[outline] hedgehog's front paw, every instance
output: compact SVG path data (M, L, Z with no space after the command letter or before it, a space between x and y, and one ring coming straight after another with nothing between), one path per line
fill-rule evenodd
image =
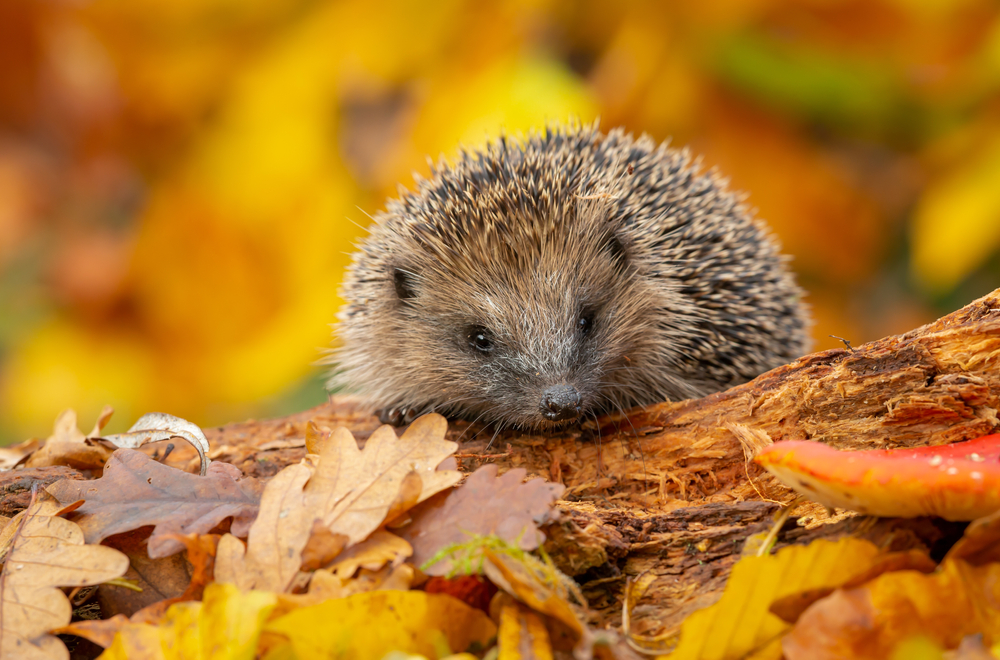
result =
M420 413L422 409L421 407L399 406L380 409L377 413L379 419L383 424L387 424L398 427L406 425L412 422Z

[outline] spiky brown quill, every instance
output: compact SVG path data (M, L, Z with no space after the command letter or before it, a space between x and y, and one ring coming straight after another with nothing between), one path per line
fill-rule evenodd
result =
M614 130L605 136L594 126L551 126L522 140L501 138L479 151L463 152L454 164L440 163L430 177L379 212L347 272L342 293L347 302L334 329L341 345L331 352L331 386L352 388L367 397L385 421L400 423L426 411L533 429L567 423L590 413L703 395L744 382L807 351L808 313L774 238L715 173L702 171L688 153Z

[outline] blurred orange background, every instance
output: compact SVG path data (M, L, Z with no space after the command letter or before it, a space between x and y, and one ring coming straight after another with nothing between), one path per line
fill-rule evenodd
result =
M76 407L86 428L105 402L117 408L110 431L122 430L147 410L169 411L204 426L299 410L325 399L318 359L338 307L337 282L364 224L414 171L427 172L426 155L454 154L459 143L474 147L504 129L513 133L574 116L688 145L729 177L781 237L815 309L817 349L840 345L829 333L860 343L925 323L1000 285L1000 8L991 0L705 0L671 3L404 1L242 0L0 1L0 443L47 435L59 410Z

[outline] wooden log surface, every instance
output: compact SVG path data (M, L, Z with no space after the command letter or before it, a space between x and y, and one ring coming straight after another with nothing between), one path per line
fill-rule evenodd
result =
M675 629L685 616L717 599L747 537L768 530L780 502L790 501L790 492L749 461L733 429L738 424L775 440L810 439L844 449L890 448L948 443L989 434L1000 428L1000 289L925 327L856 347L817 352L764 374L751 382L699 399L655 405L605 417L554 433L533 434L453 421L448 437L459 442L458 463L468 473L489 462L566 484L561 521L548 527L548 550L560 567L581 582L599 626L620 624L621 594L626 578L648 570L659 576L632 617L635 631L648 634ZM361 443L378 427L378 420L353 397L336 395L325 405L280 419L237 423L206 430L213 459L233 463L249 474L264 478L303 458L305 427L310 420L327 427L347 426ZM929 519L874 519L842 514L831 519L817 506L785 524L777 546L852 533L897 549L938 547L959 535L963 526ZM196 470L196 455L181 443L166 462Z
M674 629L685 616L717 599L747 537L769 530L779 502L790 501L790 492L749 461L732 429L735 423L765 434L772 440L811 439L844 449L889 448L950 443L989 434L1000 427L1000 289L925 327L863 345L814 353L728 390L699 399L648 406L548 434L531 434L454 421L448 437L461 442L458 457L461 470L470 472L488 461L566 484L562 523L550 527L548 549L561 567L581 581L599 624L618 625L625 577L649 570L662 577L650 588L633 618L636 631L652 633ZM234 424L208 431L214 458L234 462L246 472L264 477L303 457L304 426L310 419L328 427L347 425L361 442L378 426L377 420L352 397L336 396L323 406L278 420ZM851 534L902 549L917 547L934 548L959 534L962 526L931 520L878 520L848 515L828 518L819 506L786 523L777 545Z

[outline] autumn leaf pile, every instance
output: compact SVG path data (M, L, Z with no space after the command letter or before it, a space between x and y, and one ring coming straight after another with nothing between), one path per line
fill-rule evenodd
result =
M136 449L116 449L96 480L65 479L33 491L27 509L3 522L4 565L0 577L0 658L67 658L67 650L54 633L77 635L107 648L101 658L167 658L338 657L381 658L393 650L435 658L470 650L484 653L501 639L515 650L523 637L542 649L594 645L581 616L584 603L569 581L549 564L528 554L546 538L538 528L556 517L551 508L564 487L537 480L524 481L524 470L512 470L497 478L496 466L484 466L456 488L463 475L453 469L456 444L443 439L448 423L434 414L414 422L400 438L389 426L380 427L360 448L349 431L308 427L306 459L281 470L264 484L217 460L201 476L167 466ZM95 443L75 429L75 416L67 413L58 421L48 462L77 457ZM97 619L70 616L89 599L115 615ZM467 576L454 580L443 577L457 572Z

